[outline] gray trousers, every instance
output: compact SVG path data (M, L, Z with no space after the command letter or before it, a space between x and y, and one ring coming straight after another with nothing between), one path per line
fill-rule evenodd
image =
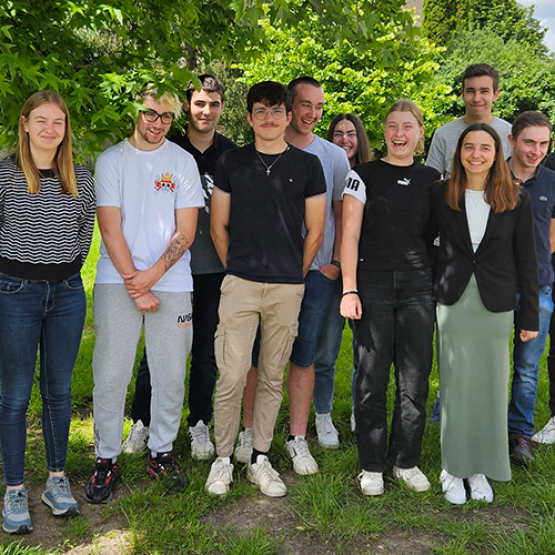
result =
M97 284L94 288L93 298L94 320L96 339L92 363L94 382L93 396L95 453L99 458L112 458L120 455L125 403L128 386L131 380L136 353L143 326L151 376L152 390L149 449L156 453L170 452L180 426L184 392L184 383L187 359L191 348L192 338L191 293L153 292L160 302L156 312L143 314L137 310L135 303L123 284Z

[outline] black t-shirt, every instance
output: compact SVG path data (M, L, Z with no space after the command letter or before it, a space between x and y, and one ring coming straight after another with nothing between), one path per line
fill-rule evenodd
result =
M370 271L408 271L428 268L430 264L426 250L428 242L433 240L434 231L431 216L430 190L432 183L440 179L439 171L416 162L408 166L396 166L379 160L356 165L348 176L346 184L346 193L353 192L354 196L362 200L361 191L365 190L366 197L359 249L358 269Z
M281 155L267 155L255 152L254 143L244 147L225 152L219 159L215 173L215 186L231 195L230 216L230 244L227 256L227 273L255 282L303 284L303 225L306 199L326 192L325 180L321 164L317 157L291 146ZM271 165L270 176L266 171Z
M205 204L204 208L199 210L195 240L190 249L191 255L191 270L193 275L213 273L223 273L224 269L214 247L210 233L210 206L214 180L213 176L217 162L222 153L228 150L237 148L236 144L215 131L213 144L202 153L193 146L187 134L172 135L169 139L191 154L197 163L201 179Z

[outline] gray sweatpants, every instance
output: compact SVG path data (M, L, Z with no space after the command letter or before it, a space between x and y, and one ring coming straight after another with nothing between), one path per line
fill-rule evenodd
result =
M156 453L170 452L179 429L183 402L186 365L192 341L191 293L152 292L161 301L156 312L144 314L138 311L134 302L123 284L97 284L94 288L93 298L94 320L96 339L92 363L94 382L93 396L95 452L99 458L113 458L121 453L124 410L127 391L143 326L151 376L152 393L149 449Z

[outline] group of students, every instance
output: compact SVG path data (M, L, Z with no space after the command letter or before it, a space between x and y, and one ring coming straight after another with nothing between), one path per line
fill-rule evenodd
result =
M353 420L361 469L358 478L363 495L382 495L387 461L392 464L394 477L420 493L431 485L418 467L425 425L434 332L436 325L442 460L441 484L446 500L457 504L466 502L465 479L473 499L493 501L489 480L510 480L509 455L518 463L533 463L533 420L538 368L553 310L551 254L555 246L555 173L540 165L548 150L552 127L543 114L526 111L511 125L490 115L498 93L498 72L485 64L474 64L461 77L466 116L435 131L426 167L414 159L424 150L424 119L418 106L407 99L394 103L384 119L385 157L372 161L363 123L353 114L340 114L331 122L326 141L312 133L323 112L324 90L316 80L303 76L286 86L268 80L251 87L246 103L255 142L241 148L214 131L224 106L224 87L213 75L200 76L201 90L190 84L184 104L189 120L184 134L165 139L182 103L170 94L147 89L132 137L100 155L93 178L85 168L72 162L69 112L61 96L46 90L33 94L22 109L16 154L0 162L0 440L5 485L3 530L9 534L32 531L24 478L27 411L39 347L43 432L49 476L42 498L56 516L80 513L64 473L71 412L71 376L80 344L86 307L79 271L89 252L96 207L102 242L94 293L95 350L93 354L95 451L97 458L84 498L91 503L108 503L118 475L117 456L124 450L132 454L148 447L147 473L181 492L187 481L171 453L181 420L186 360L192 349L188 421L193 458L209 459L216 453L205 487L210 494L227 494L234 478L231 459L248 464L247 477L269 496L284 496L287 488L268 459L283 392L283 376L287 361L291 430L285 446L297 474L311 474L319 470L305 440L309 414L313 402L319 443L337 449L340 440L331 418L335 365L346 317L353 328ZM122 446L125 398L142 329L146 348L137 378L130 434ZM391 430L388 434L386 401L392 363L397 387ZM508 413L509 341L515 328L515 379ZM208 433L213 415L215 448ZM549 422L538 441L550 434Z

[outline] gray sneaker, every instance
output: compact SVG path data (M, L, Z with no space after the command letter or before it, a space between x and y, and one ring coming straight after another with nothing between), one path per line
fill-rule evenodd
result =
M321 447L328 449L335 449L339 448L339 437L338 432L334 425L330 414L316 414L315 424L319 443Z
M532 437L532 441L536 443L545 444L555 444L555 417L553 415L547 423L544 428Z
M234 450L234 459L238 462L245 464L250 463L253 448L252 444L253 438L252 433L252 428L246 428L245 430L240 432L238 438L237 443Z
M197 460L206 460L211 458L214 453L214 446L211 441L209 431L211 427L207 425L201 420L193 427L189 427L189 432L191 440L191 453L193 458Z
M131 428L129 434L123 443L122 448L123 452L130 454L136 454L142 452L147 446L149 438L149 427L143 425L142 421L138 420Z
M28 494L26 489L22 487L23 488L7 491L4 496L4 506L2 511L3 521L3 531L10 534L23 534L30 533L33 529L28 508Z
M51 508L53 515L58 516L69 516L78 515L80 511L79 504L74 498L71 493L68 479L64 476L60 477L48 478L45 490L41 497L42 501Z

